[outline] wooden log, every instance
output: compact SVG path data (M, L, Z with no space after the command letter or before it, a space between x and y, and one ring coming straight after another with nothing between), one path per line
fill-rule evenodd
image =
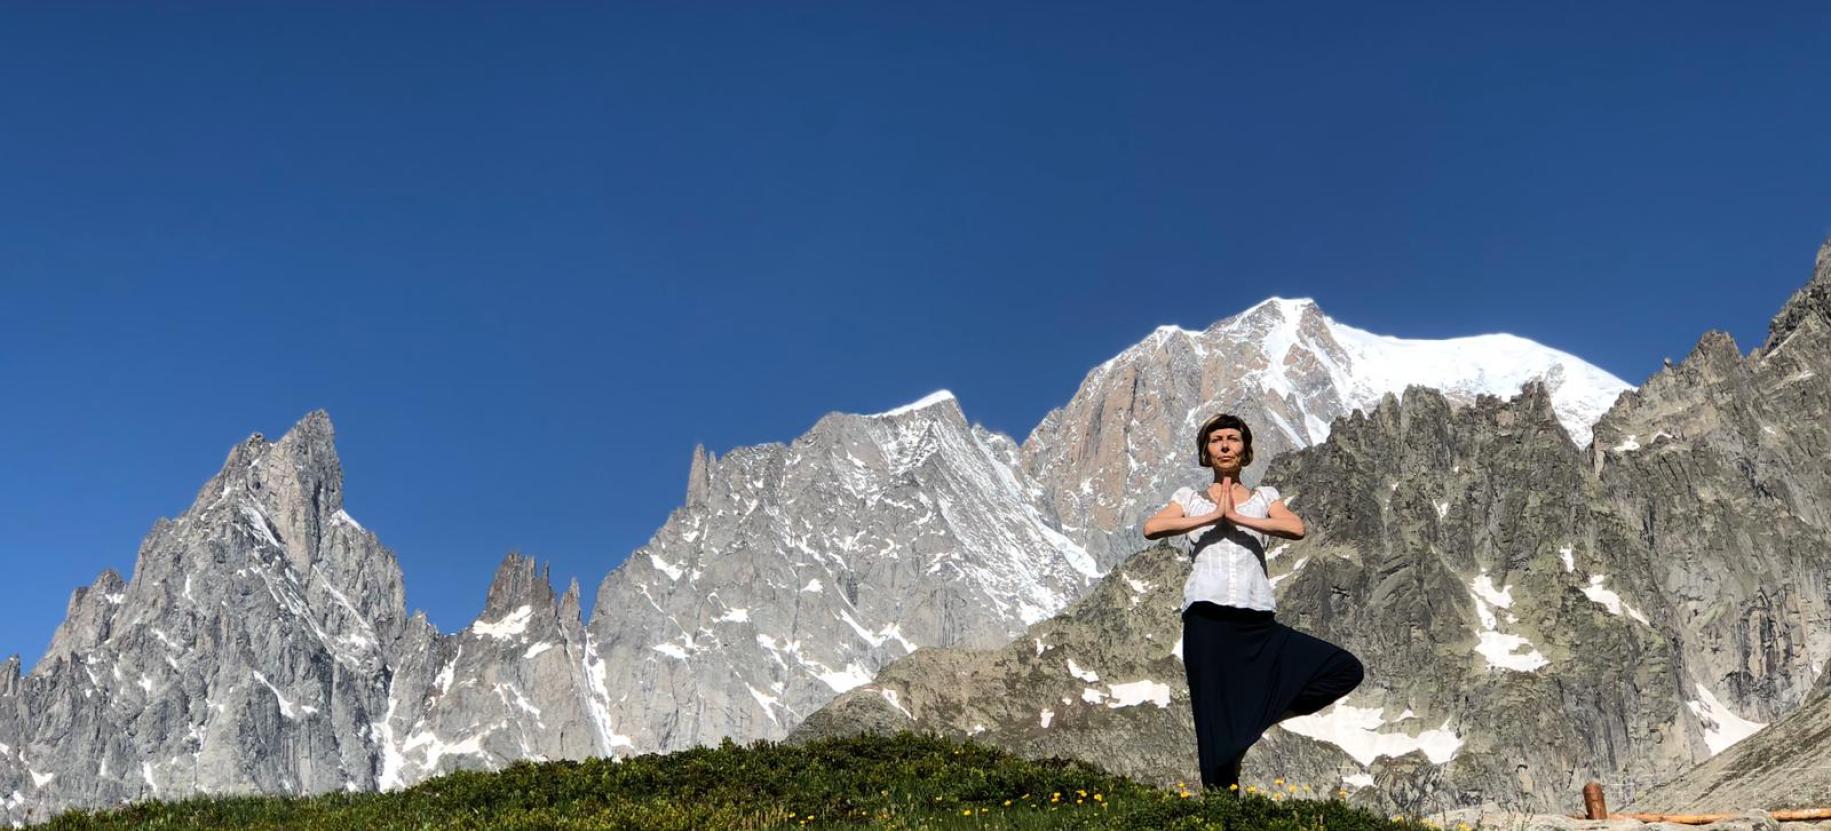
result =
M1587 819L1594 820L1605 819L1608 815L1603 789L1600 783L1592 781L1583 786L1583 794Z
M1702 825L1734 819L1743 814L1733 813L1686 814L1620 813L1607 815L1609 819L1631 819L1646 823L1662 822L1677 824ZM1806 821L1831 819L1831 808L1807 808L1778 810L1768 812L1776 822L1796 821Z
M1603 789L1600 783L1592 781L1584 785L1583 792L1586 815L1578 818L1591 820L1610 819L1628 819L1648 823L1662 822L1676 824L1701 825L1733 819L1742 815L1734 813L1714 813L1700 814L1608 813ZM1806 821L1831 819L1831 808L1778 809L1767 813L1776 821Z

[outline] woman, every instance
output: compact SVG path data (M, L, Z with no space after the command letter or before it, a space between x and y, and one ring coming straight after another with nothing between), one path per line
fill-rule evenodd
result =
M1270 726L1289 717L1313 713L1346 695L1363 680L1362 663L1346 650L1276 622L1272 587L1266 571L1264 547L1268 535L1295 540L1305 536L1304 522L1283 504L1275 487L1244 488L1237 479L1253 458L1251 429L1237 416L1222 414L1211 419L1196 433L1199 464L1212 470L1214 482L1203 489L1179 488L1169 505L1146 521L1143 534L1150 540L1186 533L1193 541L1194 566L1184 586L1183 654L1196 730L1202 785L1231 791L1238 783L1242 756Z

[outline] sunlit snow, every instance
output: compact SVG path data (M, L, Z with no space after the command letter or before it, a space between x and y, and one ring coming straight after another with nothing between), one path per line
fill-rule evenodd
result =
M501 639L508 639L523 633L531 619L533 611L531 605L523 605L501 619L493 622L478 621L472 624L471 631L477 635Z
M1591 574L1589 585L1581 589L1591 601L1604 606L1611 614L1619 616L1624 613L1643 624L1650 625L1648 618L1624 602L1617 593L1604 587L1606 576L1599 574Z
M1483 572L1471 582L1470 587L1482 628L1477 632L1478 640L1477 650L1492 668L1526 672L1537 670L1549 664L1549 660L1536 650L1531 642L1524 637L1499 631L1497 620L1489 604L1504 609L1511 607L1511 586L1496 590L1489 575Z
M1701 684L1693 684L1701 700L1686 702L1689 709L1696 715L1704 729L1706 743L1713 756L1719 753L1768 725L1750 721L1738 716Z
M947 390L943 389L931 393L914 402L872 415L869 417L879 417L900 415L931 406L949 400L955 400L954 394Z
M1398 757L1415 750L1420 751L1435 765L1452 760L1463 741L1451 728L1448 719L1438 729L1421 731L1415 737L1402 732L1382 732L1378 729L1387 723L1382 718L1384 708L1366 708L1354 706L1343 701L1315 714L1285 720L1277 726L1287 731L1337 746L1363 766L1369 765L1380 756Z

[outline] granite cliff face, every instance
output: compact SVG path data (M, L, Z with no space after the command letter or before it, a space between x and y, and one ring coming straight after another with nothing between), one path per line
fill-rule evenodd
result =
M1246 759L1246 776L1348 787L1389 808L1488 805L1539 811L1574 811L1582 782L1598 778L1625 800L1736 744L1768 721L1801 707L1831 648L1827 591L1831 389L1821 377L1831 363L1825 300L1828 256L1821 252L1813 281L1781 310L1767 344L1744 359L1722 335L1706 335L1694 355L1626 396L1598 423L1588 452L1570 442L1547 387L1533 383L1511 402L1485 396L1462 408L1434 390L1414 389L1335 422L1327 442L1273 460L1266 474L1313 529L1307 539L1273 548L1271 564L1282 620L1353 649L1368 666L1368 681L1334 709L1280 725ZM1148 779L1189 781L1196 772L1182 668L1159 660L1177 636L1183 566L1172 548L1137 553L1071 612L1033 628L1030 639L990 652L920 652L808 718L796 736L913 727L979 737L1024 753L1092 758ZM1118 685L1148 682L1163 707L1130 704ZM1706 768L1732 780L1756 755ZM1801 716L1792 745L1807 741L1822 714Z
M1084 593L1098 575L1091 559L1030 504L1035 487L1013 463L1016 448L1009 440L968 424L952 395L938 394L905 408L877 415L829 415L793 444L743 448L720 459L696 452L687 500L650 542L609 575L600 589L589 632L591 654L608 695L605 717L617 730L619 753L662 751L715 743L724 737L780 739L807 714L920 645L982 647L1002 643Z
M1686 363L1663 372L1598 426L1597 461L1607 482L1635 476L1658 484L1642 495L1616 488L1618 497L1663 543L1657 577L1677 599L1685 625L1702 635L1691 659L1695 681L1724 689L1731 712L1705 714L1733 730L1738 718L1778 721L1635 801L1637 810L1686 810L1731 805L1771 808L1824 805L1831 796L1831 681L1825 672L1828 595L1824 565L1831 552L1831 393L1831 246L1820 249L1813 280L1792 297L1772 323L1766 343L1743 360L1725 335L1708 335ZM1752 549L1762 556L1747 564L1734 559ZM1688 537L1695 541L1688 547L1673 542Z
M69 614L42 660L23 679L12 661L0 687L0 815L11 822L44 819L53 806L105 804L194 793L294 793L370 789L377 785L368 727L386 710L387 678L407 628L400 575L392 555L343 511L341 474L328 417L314 412L276 444L255 436L233 450L221 471L204 486L191 508L175 521L159 520L141 547L131 582L109 572L72 596Z
M529 558L511 554L498 569L481 615L468 628L442 637L419 615L414 618L410 646L399 653L384 714L372 731L377 758L377 786L387 790L461 767L495 769L520 759L580 759L612 752L595 718L577 583L556 597L544 572Z

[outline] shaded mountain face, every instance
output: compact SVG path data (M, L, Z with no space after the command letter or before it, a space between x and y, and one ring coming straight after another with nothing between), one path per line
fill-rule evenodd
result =
M1559 421L1577 446L1587 444L1590 426L1629 385L1576 357L1506 334L1433 341L1383 337L1329 319L1312 301L1272 299L1199 332L1163 326L1144 341L1089 372L1069 404L1048 414L1022 445L1022 466L1042 488L1041 507L1060 521L1062 532L1085 547L1104 570L1142 545L1137 529L1176 488L1209 478L1197 464L1194 433L1204 420L1219 412L1234 412L1254 427L1255 461L1245 476L1255 480L1276 455L1325 440L1334 419L1375 406L1382 397L1414 385L1435 388L1461 405L1483 394L1510 396L1531 380L1546 386Z
M1767 342L1746 360L1737 360L1727 336L1708 335L1686 363L1662 373L1598 426L1596 462L1624 505L1636 512L1660 542L1655 576L1677 600L1683 624L1701 634L1689 663L1696 671L1700 717L1715 722L1719 743L1747 726L1743 723L1785 717L1633 803L1640 810L1676 810L1731 805L1772 807L1823 806L1831 792L1831 679L1825 675L1828 588L1823 564L1831 554L1826 533L1831 520L1831 352L1831 249L1831 243L1819 251L1814 279L1791 298L1772 324ZM1617 483L1633 479L1656 482L1657 490L1631 492ZM1730 707L1703 697L1712 688ZM1739 558L1751 548L1762 555L1746 563Z
M1777 315L1769 343L1744 359L1721 335L1707 335L1690 358L1628 395L1595 426L1596 443L1587 453L1570 444L1550 390L1536 383L1511 402L1484 397L1461 409L1439 392L1421 389L1335 422L1327 442L1273 460L1265 477L1309 523L1310 537L1268 551L1282 621L1350 648L1368 667L1364 685L1329 711L1282 723L1246 758L1246 776L1347 787L1389 807L1495 805L1541 811L1573 811L1587 779L1611 782L1626 800L1718 753L1744 761L1700 767L1727 781L1750 770L1769 745L1735 743L1806 699L1831 648L1825 577L1831 546L1825 530L1831 390L1820 376L1831 364L1823 253L1814 280ZM1023 753L1073 755L1163 782L1197 778L1183 673L1160 659L1181 630L1174 616L1187 564L1161 546L1136 554L1072 611L1031 630L1034 652L1021 641L991 652L921 651L809 717L797 736L912 727L978 737ZM1802 716L1788 747L1815 741L1822 714ZM1165 706L1124 705L1147 689ZM1760 790L1738 792L1747 808Z

